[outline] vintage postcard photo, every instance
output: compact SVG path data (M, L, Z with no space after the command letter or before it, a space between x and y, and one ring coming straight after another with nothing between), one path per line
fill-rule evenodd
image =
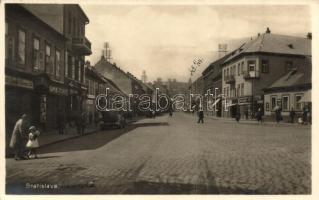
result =
M313 111L312 94L312 45L314 1L307 1L303 4L271 4L267 3L215 4L211 2L195 3L150 3L136 2L124 4L96 2L57 3L13 2L3 2L3 55L4 97L5 102L3 140L5 169L4 183L6 195L55 194L120 194L159 195L175 194L226 195L312 195L314 191L312 172L312 115Z

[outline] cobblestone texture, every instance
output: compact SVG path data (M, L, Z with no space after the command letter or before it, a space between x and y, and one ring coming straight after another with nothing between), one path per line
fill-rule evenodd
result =
M21 161L6 159L6 169L7 193L14 193L26 183L50 183L59 185L60 190L50 190L44 192L61 193L187 193L257 194L311 194L311 128L305 126L240 124L207 119L204 124L197 124L194 116L182 113L174 113L173 117L164 116L153 119L146 119L132 125L124 130L110 130L55 144L41 149L41 159ZM89 181L94 181L94 187L85 186ZM20 192L26 193L31 191L21 189ZM31 192L42 192L41 190L32 190Z

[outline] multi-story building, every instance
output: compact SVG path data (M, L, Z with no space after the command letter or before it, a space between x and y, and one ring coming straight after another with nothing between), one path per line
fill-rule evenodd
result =
M87 89L85 86L85 66L84 68L85 56L91 55L91 43L85 36L85 25L89 23L89 19L79 5L75 4L23 4L23 7L27 9L38 18L50 26L55 30L61 34L67 39L64 45L65 50L63 53L63 62L65 66L63 70L64 76L65 77L64 82L67 89L67 105L65 110L70 120L77 116L83 110L85 102Z
M215 116L219 117L221 116L222 108L221 98L222 99L223 97L219 95L223 92L222 87L222 65L224 61L230 57L231 53L228 54L218 59L210 64L202 73L204 84L204 93L207 93L208 91L216 97L217 98L213 98L213 100L209 101L212 110L213 110L212 114Z
M6 132L10 135L15 122L24 113L29 115L31 124L40 125L45 129L56 128L56 115L59 110L65 110L67 106L67 101L68 89L64 83L65 81L64 71L65 67L65 44L67 39L63 34L56 30L33 14L29 9L24 6L16 4L6 4L5 9L5 23L6 27L5 32L5 79L6 86L5 90L6 112Z
M223 109L223 116L227 117L234 116L239 108L242 115L248 112L248 115L253 117L258 108L264 109L264 94L263 89L267 87L275 81L292 70L297 68L301 71L307 69L304 67L307 63L307 56L311 55L311 38L306 38L272 34L268 28L266 33L262 34L251 40L244 44L232 53L230 57L223 63L222 80L223 93L228 97L226 102L228 109Z

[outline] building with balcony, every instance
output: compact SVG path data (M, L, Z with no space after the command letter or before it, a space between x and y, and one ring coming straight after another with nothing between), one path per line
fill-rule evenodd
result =
M266 88L281 77L293 70L305 71L307 68L303 67L308 63L306 57L311 55L311 39L306 37L298 37L274 34L272 34L269 29L265 34L258 34L258 36L243 44L241 46L231 53L230 57L223 62L222 81L223 92L227 97L226 107L228 107L227 111L223 111L223 116L228 117L234 117L238 110L244 117L248 113L249 117L254 117L255 113L259 107L264 111L264 93L263 89Z
M45 130L53 129L57 127L56 117L59 110L66 110L67 106L67 102L68 88L64 85L65 79L64 73L65 67L65 44L67 40L65 36L37 17L28 9L22 5L18 4L5 4L5 83L6 135L11 135L14 124L20 117L24 113L28 115L31 123Z
M67 39L64 44L65 51L63 53L63 62L65 66L63 70L64 76L64 83L67 88L68 93L67 106L66 110L69 120L73 120L79 113L83 111L85 104L87 89L85 85L85 66L84 68L85 56L91 55L91 44L85 35L85 25L89 24L89 19L79 5L75 4L20 4L26 9L39 19L47 24L56 31L63 35Z

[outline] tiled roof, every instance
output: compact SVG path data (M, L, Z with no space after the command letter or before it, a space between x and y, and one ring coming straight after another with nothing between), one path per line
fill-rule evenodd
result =
M311 55L311 39L304 38L291 36L281 35L269 33L265 33L243 44L235 51L233 53L225 62L226 63L235 58L243 54L248 53L254 53L258 52L263 53L269 53L294 55L298 55L307 56Z
M302 72L295 71L291 71L286 74L278 79L268 87L264 90L270 90L278 88L286 88L296 86L300 86L304 85L311 84L311 70Z

